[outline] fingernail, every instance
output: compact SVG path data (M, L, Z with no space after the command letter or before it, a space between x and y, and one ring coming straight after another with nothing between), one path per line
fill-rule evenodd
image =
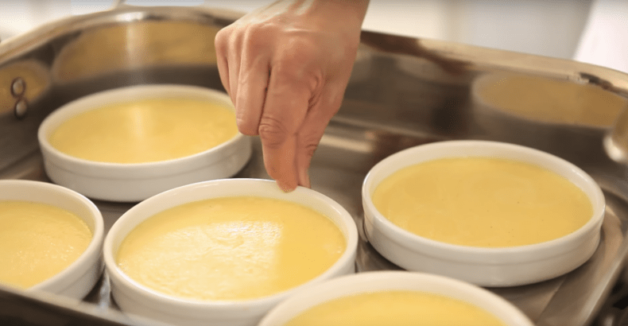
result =
M281 182L277 181L277 183L279 187L283 192L288 193L292 191L297 187L295 186L291 187L291 186Z

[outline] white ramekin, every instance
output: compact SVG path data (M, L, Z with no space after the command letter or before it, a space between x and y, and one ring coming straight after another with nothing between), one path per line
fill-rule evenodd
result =
M84 221L92 233L92 239L85 251L71 264L61 272L46 280L27 289L27 291L42 291L80 300L87 295L99 279L103 271L102 248L104 233L104 223L101 213L91 201L78 193L63 187L43 182L20 180L0 180L0 201L9 200L37 202L54 206L72 212Z
M363 205L365 214L365 230L368 239L376 250L390 261L407 270L427 272L448 276L483 286L513 286L533 283L559 276L573 270L589 259L595 251L600 240L600 232L605 210L605 201L602 191L592 178L579 168L565 160L541 151L521 146L503 143L486 141L447 141L418 146L394 154L380 162L372 168L365 179L362 190ZM442 158L470 156L481 157L495 157L531 163L551 171L566 178L582 190L589 198L593 207L593 216L584 226L572 233L557 239L537 244L503 248L484 248L456 245L437 241L419 236L395 225L378 212L373 203L371 197L378 184L390 175L403 168L423 162Z
M160 194L143 201L128 211L115 223L105 239L104 256L107 271L111 280L113 298L123 311L179 325L256 325L266 312L285 298L299 291L308 284L316 284L328 279L342 275L354 273L355 268L354 264L358 238L356 226L350 214L341 206L331 199L315 191L300 187L289 193L285 193L278 188L274 181L254 179L227 179L203 182L180 187ZM346 249L337 262L324 273L302 285L274 295L257 299L238 301L205 301L177 298L155 291L136 282L123 273L116 264L115 257L120 245L129 232L142 222L157 213L172 207L199 200L232 196L255 196L280 199L297 203L311 208L327 216L337 225L347 241Z
M229 97L225 93L202 87L177 85L140 85L110 90L87 96L66 104L48 116L41 125L38 132L38 139L43 156L45 169L51 180L92 198L104 200L130 202L142 200L166 190L191 183L233 176L244 166L251 156L251 143L249 138L239 133L228 141L208 150L192 155L176 159L156 162L124 164L116 163L96 162L78 158L60 152L49 143L49 137L64 121L80 113L111 104L133 100L166 97L184 97L208 100L219 103L233 110L233 106Z
M468 303L480 308L493 315L507 326L533 326L532 322L518 309L502 298L486 290L464 282L441 276L413 272L387 271L362 273L333 279L317 286L311 286L281 303L269 312L258 326L281 326L307 310L325 302L343 297L364 293L384 291L417 291L440 295Z

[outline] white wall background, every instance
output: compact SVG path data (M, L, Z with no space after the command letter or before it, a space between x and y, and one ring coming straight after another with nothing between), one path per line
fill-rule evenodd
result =
M364 24L365 29L409 36L438 39L494 48L562 58L573 58L581 34L586 22L591 0L372 0ZM0 40L23 33L43 23L70 15L82 14L109 9L116 0L23 0L21 1L0 1ZM126 0L129 5L200 5L227 8L246 12L273 1L271 0Z

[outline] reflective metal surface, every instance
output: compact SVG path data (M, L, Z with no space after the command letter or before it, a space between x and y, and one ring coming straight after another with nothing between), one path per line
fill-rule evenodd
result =
M601 68L573 62L428 40L422 40L365 32L342 108L330 124L313 160L311 170L312 187L333 198L346 208L360 226L363 218L360 193L363 178L373 165L390 154L408 147L446 139L490 139L525 145L549 152L571 161L591 174L604 190L608 203L601 245L591 260L570 274L542 283L512 288L490 289L518 306L539 326L603 324L596 317L617 279L628 249L628 167L609 158L604 149L603 141L624 108L628 91L628 75ZM230 13L190 8L142 8L122 7L113 11L77 17L45 26L31 33L0 43L0 178L18 178L49 181L44 173L36 136L38 125L54 109L76 98L99 91L127 85L153 83L189 84L222 89L216 68L213 41L216 32L238 16ZM129 321L119 314L109 295L107 275L82 304L74 306L58 298L13 292L0 288L0 324L42 324L42 320L57 320L64 325L85 324L118 325ZM362 232L357 264L360 271L398 268L373 251ZM253 158L237 177L268 177L264 170L259 142L255 142ZM105 219L107 230L132 205L97 201ZM491 83L492 76L526 77L527 82L502 89L508 82ZM16 103L23 100L28 111L21 117L14 112ZM619 122L617 129L622 135L624 128Z
M30 325L45 326L58 325L73 326L85 325L96 326L153 325L157 326L162 324L152 320L148 321L142 318L135 318L131 320L126 316L117 311L106 309L100 306L57 297L43 293L25 295L19 292L8 288L0 287L0 325Z

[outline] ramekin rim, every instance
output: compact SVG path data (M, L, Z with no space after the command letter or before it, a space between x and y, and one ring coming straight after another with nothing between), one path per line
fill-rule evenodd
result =
M450 285L460 293L467 292L472 292L474 296L481 298L486 304L502 309L507 309L506 314L510 315L514 319L526 323L530 326L534 325L522 311L502 297L488 290L481 287L464 281L449 277L440 275L421 272L393 271L378 271L341 276L324 282L317 287L313 287L294 295L280 303L268 312L260 322L258 326L270 326L275 324L270 324L282 311L289 308L291 303L297 301L306 301L308 297L320 294L324 297L323 302L327 302L331 300L361 293L369 293L382 291L397 290L397 286L378 290L372 288L379 288L379 284L389 284L391 278L399 278L407 283L424 284L431 284L436 283ZM339 294L335 293L334 289L342 289L356 284L363 285L360 290L353 291L349 294ZM312 308L321 303L315 303L313 304L306 304L304 309L300 310L297 314ZM441 295L452 298L453 296L445 294L439 293ZM423 290L406 290L420 292Z
M61 194L84 205L90 213L90 217L94 219L94 228L90 242L87 247L78 258L60 272L47 279L28 288L27 291L33 291L44 290L47 288L52 287L64 281L73 274L89 269L98 260L101 255L101 248L103 243L104 233L104 221L101 212L93 202L83 195L68 188L54 184L40 181L12 179L0 180L0 185L5 184L9 186L16 184L21 184L36 187L42 187ZM41 202L36 199L31 198L23 200L34 202Z
M575 165L557 156L529 147L502 142L482 140L449 140L420 145L400 151L389 156L376 164L368 173L364 180L361 193L365 205L376 221L390 232L402 237L402 241L412 244L408 249L412 249L416 246L436 248L440 250L464 254L487 255L506 255L542 251L550 247L559 247L564 243L573 241L596 228L603 221L605 209L605 198L599 185L585 172ZM585 224L575 231L561 237L547 241L528 245L497 248L475 247L452 244L423 237L402 228L396 225L382 215L376 208L371 198L370 189L377 186L373 184L374 175L388 163L408 155L412 155L415 151L428 150L434 147L451 146L478 146L476 145L502 147L520 151L524 151L541 157L546 160L551 160L569 168L568 170L582 179L592 188L596 198L587 197L591 202L593 213L590 219ZM469 157L461 154L461 156L446 156L449 157Z
M127 213L132 213L150 204L150 201L159 199L163 195L171 194L178 191L182 188L195 188L209 183L226 182L258 182L270 185L276 182L272 180L249 178L237 178L233 179L218 179L189 184L166 191L151 197L134 206L116 221L106 236L103 247L103 254L106 268L113 281L121 282L126 289L168 305L194 309L198 308L209 309L213 308L222 309L240 309L244 307L256 306L261 307L275 303L307 286L321 282L340 271L348 263L353 263L358 243L358 235L357 228L350 213L339 204L329 197L319 192L299 186L295 191L305 192L309 195L315 197L329 205L337 213L347 230L345 251L328 269L314 278L296 286L274 294L258 298L243 300L218 300L214 301L180 298L168 295L152 289L137 282L120 270L114 258L113 246L114 236L123 225L117 222L125 223ZM206 198L220 198L220 196Z
M210 93L221 100L230 100L229 96L225 93L214 89L192 85L170 84L142 84L115 88L99 92L93 94L78 98L65 104L49 114L42 122L39 127L37 135L41 150L52 156L57 160L69 162L71 164L82 165L86 167L113 170L129 171L134 169L139 170L150 168L160 168L175 164L183 164L208 156L213 155L224 148L232 146L239 141L247 137L238 131L233 137L226 141L203 151L182 157L166 160L141 163L116 163L93 161L76 157L62 152L52 146L45 134L50 131L50 125L57 115L64 114L66 110L71 110L84 112L99 108L95 106L89 109L74 108L85 102L94 100L94 98L110 96L115 93L126 92L139 89L148 91L152 89L158 90L161 89L169 90L176 89ZM164 95L159 94L149 95L145 95L137 97L142 99L149 98L163 97Z

